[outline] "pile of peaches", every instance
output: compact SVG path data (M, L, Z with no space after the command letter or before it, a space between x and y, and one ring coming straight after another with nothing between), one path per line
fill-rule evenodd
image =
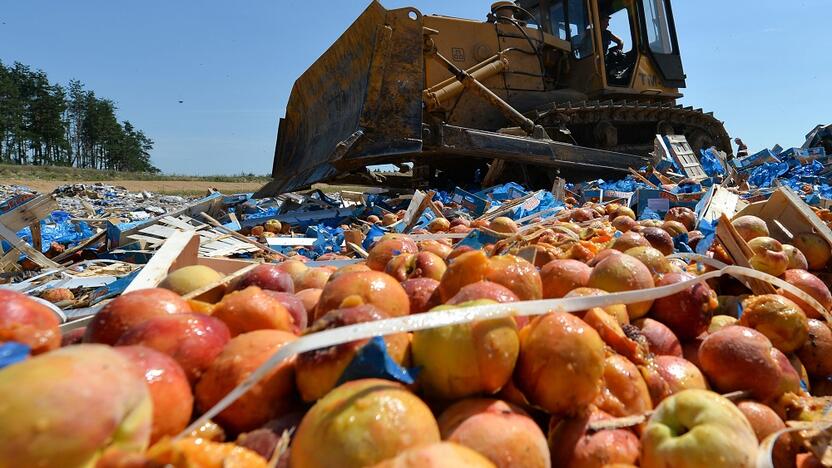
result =
M31 357L0 369L0 467L523 467L755 467L763 441L795 421L822 423L832 390L832 331L823 316L832 309L832 294L820 278L830 262L830 246L814 233L797 233L789 246L771 238L764 220L741 216L732 223L754 252L752 267L782 279L818 302L825 310L818 309L792 290L754 296L742 281L728 276L695 283L671 296L568 313L542 308L535 317L508 316L416 331L397 330L383 338L386 357L415 377L408 383L369 377L350 381L341 376L371 341L365 339L301 353L269 370L251 389L211 420L192 431L189 424L216 404L284 346L318 331L445 309L464 315L468 306L605 295L670 285L694 279L709 267L672 258L675 237L684 232L694 246L703 236L694 230L695 214L684 208L671 209L664 221L639 221L628 207L595 205L568 210L524 229L508 218L472 222L462 218L434 220L427 230L435 233L483 229L496 234L500 241L475 249L445 239L416 241L405 235L389 234L375 241L366 259L341 267L311 267L299 259L261 265L196 302L181 296L221 280L221 275L205 266L189 266L171 272L158 288L129 292L109 302L86 327L61 335L52 311L28 297L0 289L0 342L17 341L31 347ZM809 440L796 432L777 437L771 456L774 466L821 466ZM718 242L708 256L729 261Z

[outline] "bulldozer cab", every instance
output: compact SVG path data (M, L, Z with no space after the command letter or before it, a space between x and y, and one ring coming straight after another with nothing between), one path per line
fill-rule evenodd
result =
M673 99L681 97L677 89L685 86L685 76L683 72L670 0L519 0L518 5L528 11L534 18L531 23L547 33L571 44L571 70L569 74L570 87L582 89L592 98L620 95L652 96Z

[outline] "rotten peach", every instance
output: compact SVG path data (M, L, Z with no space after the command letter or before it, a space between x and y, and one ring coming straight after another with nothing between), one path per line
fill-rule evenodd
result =
M755 329L767 337L775 347L784 353L789 353L803 346L808 337L808 320L803 311L794 303L785 297L774 294L749 296L742 304L743 313L739 321L740 325Z

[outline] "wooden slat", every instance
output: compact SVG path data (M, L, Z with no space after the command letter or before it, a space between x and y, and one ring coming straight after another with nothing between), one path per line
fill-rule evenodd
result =
M19 250L30 259L43 268L60 268L60 265L44 256L40 251L36 250L17 236L16 233L3 224L0 224L0 236L10 243L15 248Z
M731 223L731 221L724 213L719 220L716 233L717 237L733 260L736 265L741 267L752 268L748 259L753 256L753 252ZM776 289L769 283L755 279L749 279L744 281L754 294L760 295L765 294L776 294Z
M125 293L140 289L155 288L167 276L168 272L179 267L195 264L199 245L199 238L192 232L177 232L166 241L134 279L124 292Z
M52 212L59 209L58 203L52 195L40 195L8 212L0 215L0 224L2 224L12 231L16 232L28 226L47 218Z

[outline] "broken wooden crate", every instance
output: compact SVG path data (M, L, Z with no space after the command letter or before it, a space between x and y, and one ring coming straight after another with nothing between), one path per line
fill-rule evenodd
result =
M164 216L157 219L156 223L139 229L134 233L127 236L131 239L146 243L146 249L157 249L177 232L191 232L196 234L200 237L199 255L210 258L223 257L234 255L259 252L261 249L251 243L241 240L232 234L218 229L189 217L185 215L176 216Z

